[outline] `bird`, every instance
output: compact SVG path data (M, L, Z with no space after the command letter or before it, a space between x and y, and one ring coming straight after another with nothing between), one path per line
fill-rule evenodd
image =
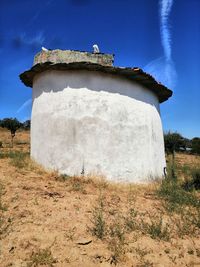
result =
M47 48L43 47L42 46L42 51L48 52L49 50Z
M100 53L100 52L99 48L97 44L94 44L93 47L93 53Z

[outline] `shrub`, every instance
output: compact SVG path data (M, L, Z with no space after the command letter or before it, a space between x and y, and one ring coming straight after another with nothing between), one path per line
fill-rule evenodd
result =
M1 149L0 152L0 159L6 158L5 157L5 153L1 152Z
M115 219L115 220L110 226L110 231L109 233L111 237L115 237L120 240L120 242L124 243L125 239L124 234L125 234L125 230L123 225L122 222L121 224L119 220Z
M71 179L71 176L70 176L66 174L62 174L58 176L57 180L65 181L69 181L67 180Z
M184 184L183 182L183 188L188 191L191 191L195 189L196 190L200 190L200 169L193 169L191 173L192 178L191 179L187 179L185 182Z
M200 201L196 196L196 195L189 192L187 192L175 181L171 181L168 179L164 179L166 180L163 180L158 190L157 191L158 196L165 200L165 207L166 207L168 211L177 211L182 208L182 206L186 205L188 206L199 207L200 205Z
M200 189L200 168L196 169L195 168L192 172L192 178L193 184L195 189L198 190Z
M92 224L92 228L90 228L91 231L93 235L100 239L103 239L106 233L106 222L104 216L104 207L103 198L101 192L98 198L97 205L93 210L92 213L92 218L91 220Z
M70 181L72 187L72 191L79 191L83 193L84 193L84 190L83 181L80 181L82 180L78 177L73 177Z
M108 247L110 250L112 254L111 257L111 262L109 263L113 264L112 263L116 265L123 257L125 253L125 230L124 223L121 216L117 215L114 219L113 223L110 225L109 230L109 238Z
M143 222L143 228L144 233L145 233L149 234L152 239L161 239L165 241L168 241L170 237L169 225L167 224L164 225L162 216L161 216L155 215L157 216L149 216L150 220L150 222L146 223Z
M137 220L136 222L136 218L138 214L138 213L134 208L130 208L128 211L128 212L125 222L126 227L128 231L133 231L137 229L138 225Z
M43 249L36 251L38 252L33 252L29 260L28 261L27 267L35 267L43 265L51 267L53 267L53 266L56 261L53 257L51 252L49 248L45 248L47 249Z
M175 226L176 232L180 238L181 237L188 235L191 237L192 235L195 236L199 236L200 224L200 209L199 207L195 208L189 207L191 208L183 208L180 214L176 214L176 216L175 217L171 217L172 225Z
M30 153L18 151L2 152L0 150L0 159L6 158L10 158L10 163L14 166L18 168L23 168L27 165L27 161L29 154Z
M199 154L200 156L200 138L198 137L196 137L192 139L192 153Z
M11 161L10 161L13 166L17 168L24 168L27 164L27 157L29 154L29 153L18 151L14 151L16 152L10 152L9 155L10 159L11 157Z
M123 257L125 253L124 242L122 242L119 238L115 237L113 237L113 238L109 240L108 248L110 249L111 253L112 253L111 258L110 264L115 264L115 265L121 260L122 260Z
M6 206L2 203L2 197L4 194L5 192L4 187L0 182L0 210L5 211L6 210Z
M3 212L7 210L7 207L3 204L2 200L2 196L3 196L5 192L4 190L4 186L0 183L0 240L3 234L5 234L9 226L9 222L7 219L6 221L3 215Z

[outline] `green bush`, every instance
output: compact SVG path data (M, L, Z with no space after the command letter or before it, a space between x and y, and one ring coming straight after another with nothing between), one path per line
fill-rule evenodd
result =
M192 153L199 154L200 156L200 138L198 137L196 137L192 139Z
M165 133L164 136L165 151L170 154L172 154L176 151L178 151L181 149L179 148L184 146L184 139L181 134L180 134L176 132L173 132L175 133L168 131L170 132Z
M10 162L14 167L19 168L24 168L27 164L27 156L30 154L26 152L16 151L14 152L10 152L8 155L8 156L11 160Z
M168 211L177 211L183 207L181 206L188 206L199 207L200 205L200 201L196 196L195 194L190 192L186 192L178 183L179 182L168 180L170 179L167 179L163 180L158 190L157 191L158 196L165 200L165 207L166 207Z
M191 172L191 177L192 175L191 179L187 179L183 184L183 188L188 191L196 190L200 190L200 169L193 169Z

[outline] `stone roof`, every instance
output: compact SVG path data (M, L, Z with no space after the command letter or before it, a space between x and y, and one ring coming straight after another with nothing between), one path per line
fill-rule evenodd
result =
M114 61L114 55L112 54L98 53L92 53L84 51L70 50L62 50L58 49L54 50L42 51L38 53L35 55L34 60L33 66L34 65L41 63L49 62L56 63L65 63L84 62L88 62L102 65L107 66L112 66Z
M147 88L151 91L156 94L158 98L160 103L165 101L172 96L172 91L165 86L158 82L150 75L144 72L142 69L138 68L116 67L112 65L113 61L113 55L105 54L97 54L85 52L66 50L65 51L59 50L54 50L46 52L43 51L36 55L34 61L33 67L31 69L20 74L20 78L23 83L27 86L32 87L34 78L38 74L48 70L78 70L97 71L114 75L120 76L140 84Z

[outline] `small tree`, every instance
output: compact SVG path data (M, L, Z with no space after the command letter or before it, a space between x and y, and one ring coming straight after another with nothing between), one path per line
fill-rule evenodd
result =
M200 156L200 138L198 137L196 137L192 139L192 153L199 154Z
M11 147L13 147L13 140L15 136L16 131L23 125L15 118L14 119L12 118L6 118L2 120L1 119L1 123L0 126L4 128L6 128L10 131L11 135Z
M164 135L165 149L168 154L173 154L176 152L174 151L179 151L180 149L180 147L184 147L185 145L185 141L183 137L178 133L177 132L173 133L169 131L170 132L165 133Z
M164 136L165 149L166 153L171 154L172 154L172 163L171 172L172 178L176 179L175 170L175 151L179 151L180 149L184 144L184 138L178 133L177 132L173 133L169 131L170 132L165 133Z
M26 121L22 123L22 128L25 130L30 130L31 122L30 120L26 120Z
M182 147L186 152L188 150L186 149L191 149L192 145L192 141L191 140L187 138L183 138L183 142Z

